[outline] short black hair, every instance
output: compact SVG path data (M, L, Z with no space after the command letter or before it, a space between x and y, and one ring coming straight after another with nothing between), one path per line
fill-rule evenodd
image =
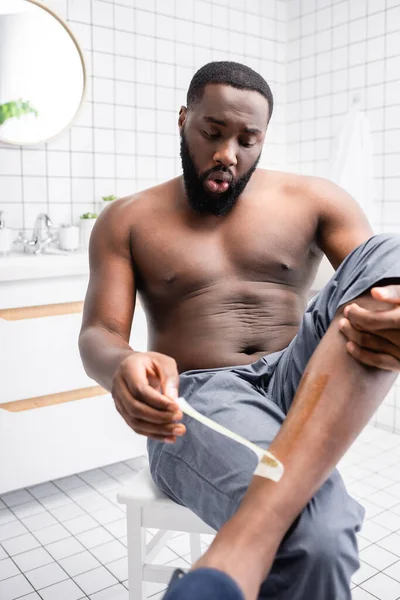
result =
M217 61L204 64L194 75L190 83L187 94L187 105L188 109L201 100L205 87L209 84L225 84L240 89L246 89L259 92L267 99L269 107L269 119L271 118L273 110L273 95L268 84L261 75L249 67L243 64L231 61Z

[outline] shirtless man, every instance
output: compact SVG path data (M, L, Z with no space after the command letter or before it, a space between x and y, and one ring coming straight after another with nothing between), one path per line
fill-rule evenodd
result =
M355 533L361 528L364 510L348 495L335 465L368 421L392 385L400 365L398 300L384 302L383 291L397 292L400 279L400 238L391 234L374 236L359 206L346 192L324 179L256 169L274 104L270 88L261 76L242 64L226 62L207 64L195 74L188 90L187 107L182 107L179 116L183 176L115 202L99 215L90 244L90 277L80 338L80 350L87 373L112 393L118 411L135 432L147 436L151 471L155 483L176 502L186 505L219 532L209 550L181 582L197 573L221 575L242 599L273 598L284 600L349 600L349 581L359 565ZM284 464L285 474L279 483L253 475L258 458L249 450L181 414L175 401L179 393L199 411L270 451ZM137 291L146 313L149 331L149 352L135 352L128 344ZM334 277L307 307L307 295L324 252L336 270ZM175 597L197 599L194 592Z

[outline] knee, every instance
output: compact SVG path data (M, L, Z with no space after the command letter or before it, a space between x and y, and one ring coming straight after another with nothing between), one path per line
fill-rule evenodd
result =
M329 518L319 518L312 521L307 520L307 525L299 523L300 526L297 532L298 539L297 543L309 568L314 569L319 572L331 573L342 569L344 563L348 564L350 561L353 565L352 570L356 570L359 564L356 534L356 527L345 528L333 525L334 517Z
M339 553L339 547L337 531L324 522L320 521L319 523L314 523L312 527L309 529L304 537L304 545L309 561L322 567L332 566Z
M378 234L370 238L350 253L339 267L332 281L332 285L327 287L326 293L321 295L321 302L315 307L323 311L323 301L327 306L327 313L331 323L335 316L339 319L343 314L344 308L349 304L355 302L364 308L372 310L385 310L393 306L375 299L370 294L371 287L377 287L391 283L400 283L400 235L394 234Z
M398 261L400 253L400 234L382 233L373 236L359 246L353 251L354 257L361 268L365 265L369 268L373 265L377 264L378 266L395 264Z
M386 249L399 248L400 244L400 234L390 233L380 233L372 236L358 247L359 251L363 254L367 253L368 254L373 253L375 250L380 249L384 250Z

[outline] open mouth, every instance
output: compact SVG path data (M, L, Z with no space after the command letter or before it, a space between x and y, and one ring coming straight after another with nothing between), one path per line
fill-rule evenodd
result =
M231 174L224 172L214 172L209 175L205 181L205 186L210 192L215 193L222 193L226 191L229 187L231 183L232 179Z

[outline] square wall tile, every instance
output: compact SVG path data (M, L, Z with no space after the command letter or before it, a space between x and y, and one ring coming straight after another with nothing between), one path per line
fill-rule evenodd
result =
M114 55L97 51L93 51L93 73L94 77L114 78Z
M112 79L96 77L93 80L93 98L95 102L108 103L113 103L115 94L114 87L114 82Z
M91 0L68 0L69 19L79 21L77 22L82 22L91 23Z
M21 175L22 171L22 155L19 149L0 148L0 175Z
M121 31L117 31L119 32L114 36L115 50L115 54L118 55L134 57L135 55L135 36L130 33L125 32Z
M22 181L21 177L17 176L4 175L0 175L0 203L2 206L4 202L11 203L22 203Z
M93 24L102 26L107 27L112 27L114 18L113 11L113 5L101 0L92 0L92 14Z
M95 127L102 128L114 128L115 124L115 115L114 106L110 104L98 103L94 103L94 123Z
M48 176L70 176L70 154L67 152L53 151L49 150L48 153Z
M50 204L55 203L66 203L71 201L71 179L62 177L49 177L47 181L48 183L48 195Z
M93 36L93 49L97 51L113 53L114 49L114 31L105 27L98 27L94 25L92 28ZM111 5L108 6L112 9Z
M76 152L72 154L72 176L75 178L89 177L93 177L94 172L93 167L93 153L84 153Z
M133 7L126 7L118 5L115 6L115 28L122 31L133 32L135 29L135 16L134 12Z
M43 150L39 150L25 149L25 147L22 151L22 167L24 175L46 175L46 152Z

